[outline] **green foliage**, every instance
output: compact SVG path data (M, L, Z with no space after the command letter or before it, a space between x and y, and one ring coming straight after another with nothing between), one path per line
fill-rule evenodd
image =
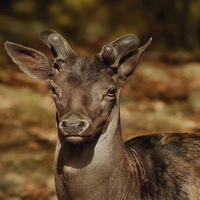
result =
M61 0L57 1L49 0L38 1L30 0L2 0L0 3L0 9L1 13L0 18L0 38L3 42L4 39L22 41L25 43L31 43L35 44L35 39L42 30L48 28L55 29L65 35L68 39L78 43L79 46L89 46L95 49L101 46L112 39L120 36L129 32L134 33L140 37L143 44L151 35L154 39L153 44L158 47L173 49L179 48L186 49L193 49L198 47L200 42L198 34L200 27L199 1L179 0L166 0L162 1L156 0L153 1L149 0L126 0L122 1L88 0Z

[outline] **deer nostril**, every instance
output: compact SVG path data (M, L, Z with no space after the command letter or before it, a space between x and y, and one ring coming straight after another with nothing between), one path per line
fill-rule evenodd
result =
M66 121L62 121L61 124L62 127L65 128L66 128L68 123Z
M82 127L86 126L86 123L83 121L79 121L77 124L78 127Z
M86 129L88 125L86 124L88 124L87 121L83 121L82 119L82 121L74 122L68 122L67 120L63 120L63 122L62 120L59 126L62 131L70 135L81 133L84 129Z

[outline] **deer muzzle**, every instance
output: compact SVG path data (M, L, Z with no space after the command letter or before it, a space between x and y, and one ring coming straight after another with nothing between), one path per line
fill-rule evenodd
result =
M59 125L59 127L62 131L64 134L64 136L70 136L77 135L81 136L84 131L89 127L89 122L85 120L75 121L66 120L62 120Z
M80 142L85 140L89 137L93 137L89 135L88 134L90 125L90 121L86 116L80 115L76 115L71 114L63 116L58 124L59 132L60 137L72 142Z

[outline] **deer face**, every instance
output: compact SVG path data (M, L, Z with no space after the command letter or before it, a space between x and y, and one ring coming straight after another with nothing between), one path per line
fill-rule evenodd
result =
M46 45L51 49L55 57L54 61L50 61L45 55L40 52L33 49L9 42L5 42L5 48L12 59L20 68L23 71L33 78L41 80L48 80L50 83L50 87L57 110L57 120L58 134L61 141L62 142L80 143L96 139L103 133L104 133L111 119L111 114L114 108L116 108L118 101L118 93L124 81L134 70L138 62L140 56L150 43L150 41L141 48L137 48L139 42L136 36L130 34L126 35L103 47L101 52L92 58L81 56L74 52L65 40L56 32L51 30L47 30L41 33L41 38Z
M69 67L67 62L62 63L62 70L60 65L59 67L60 69L58 74L55 75L50 82L50 87L52 91L53 98L55 102L57 110L57 119L58 133L61 140L65 140L69 142L82 142L96 139L106 128L108 119L113 108L116 103L117 87L112 77L113 72L112 68L108 68L101 62L96 59L85 57L78 56L74 61L73 66Z

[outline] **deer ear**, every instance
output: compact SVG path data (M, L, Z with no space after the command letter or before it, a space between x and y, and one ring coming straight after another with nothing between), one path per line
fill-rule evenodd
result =
M117 69L117 74L115 74L115 78L118 82L122 83L128 76L132 74L136 66L137 65L142 54L145 50L150 44L152 40L152 38L150 38L148 42L143 46L139 48L138 47L139 43L139 39L134 35L132 34L128 34L126 35L121 37L107 45L105 45L102 49L102 50L98 55L102 61L106 64L111 66L113 68Z
M136 67L138 63L141 56L148 46L151 44L152 38L150 38L147 43L143 46L139 48L138 48L122 57L119 63L119 65L118 72L122 80L124 80L129 76L132 74Z
M4 43L6 51L13 61L13 62L17 64L21 70L25 72L26 74L35 79L45 81L49 80L53 75L53 69L51 61L47 59L47 57L42 53L36 50L20 45L10 42L9 43L8 41Z

